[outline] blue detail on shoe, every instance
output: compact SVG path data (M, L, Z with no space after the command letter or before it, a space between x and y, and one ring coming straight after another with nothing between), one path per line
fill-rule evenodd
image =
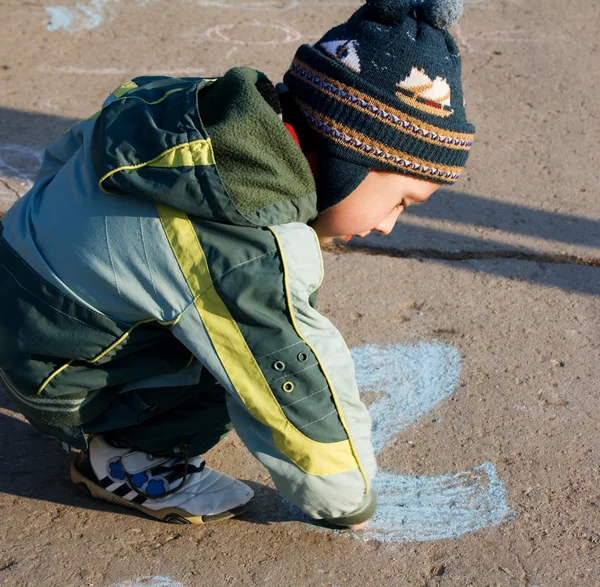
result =
M120 462L116 461L109 464L109 474L111 478L121 481L125 479L125 472Z
M140 488L148 481L148 476L145 472L141 472L133 475L129 478L131 482L135 487Z
M166 482L161 479L151 479L148 484L145 490L145 493L152 496L159 496L166 493L167 489Z

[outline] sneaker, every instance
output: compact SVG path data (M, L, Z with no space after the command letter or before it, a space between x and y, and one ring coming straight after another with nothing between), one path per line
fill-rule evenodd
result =
M186 458L173 454L167 456L155 455L126 448L118 448L108 444L101 436L94 436L90 438L88 451L79 453L71 465L71 478L74 483L84 485L92 496L101 499L138 510L150 516L166 522L185 524L202 524L230 518L240 514L254 495L252 489L235 479L206 467L203 457Z

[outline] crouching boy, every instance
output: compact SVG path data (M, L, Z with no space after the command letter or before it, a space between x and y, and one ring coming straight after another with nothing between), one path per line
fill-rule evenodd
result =
M313 46L300 46L283 83L276 90L262 73L239 67L216 79L139 77L115 89L96 116L77 124L47 149L37 183L4 217L0 242L0 383L16 405L36 428L80 450L71 467L72 481L85 485L93 496L136 509L163 521L201 523L228 518L242 511L254 494L245 484L208 468L202 455L234 427L251 453L267 468L279 492L307 514L342 526L361 527L372 517L377 503L370 486L377 467L370 440L371 419L359 396L349 351L336 328L314 308L323 273L320 244L378 231L387 235L406 206L424 201L441 185L454 183L466 161L475 130L466 120L461 90L459 52L447 30L460 14L457 2L372 0Z

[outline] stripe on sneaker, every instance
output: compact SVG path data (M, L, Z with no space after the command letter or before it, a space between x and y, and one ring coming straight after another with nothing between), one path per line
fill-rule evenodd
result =
M183 478L183 472L177 471L173 471L164 477L170 487L174 482L179 480Z
M170 486L176 481L178 481L184 477L185 470L184 465L179 465L175 467L172 467L170 472L164 477ZM204 469L204 465L197 467L193 465L188 465L187 476L188 478L194 473L200 472Z
M147 501L147 500L148 499L143 496L138 494L132 499L128 501L132 501L131 502L139 505L141 505Z
M109 477L107 476L102 479L99 480L99 483L101 487L105 489L114 483L112 479Z
M166 473L170 474L174 472L178 473L179 475L183 476L185 469L184 463L180 463L176 465L168 466L161 465L155 468L151 469L152 475L161 475ZM200 472L204 469L205 465L204 463L198 467L194 465L188 464L188 475L193 473Z
M120 497L123 497L131 491L131 489L127 483L124 483L118 487L114 490L113 489L112 493Z

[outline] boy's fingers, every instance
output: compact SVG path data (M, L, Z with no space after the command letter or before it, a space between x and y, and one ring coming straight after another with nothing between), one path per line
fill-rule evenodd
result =
M357 524L348 526L349 529L356 530L364 529L370 522L370 520L368 520L360 524Z

